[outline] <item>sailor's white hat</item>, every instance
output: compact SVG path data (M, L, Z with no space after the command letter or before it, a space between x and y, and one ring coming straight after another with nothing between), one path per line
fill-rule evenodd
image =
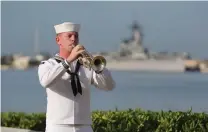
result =
M56 34L57 34L65 32L79 32L80 28L80 24L78 24L70 22L65 22L54 26Z

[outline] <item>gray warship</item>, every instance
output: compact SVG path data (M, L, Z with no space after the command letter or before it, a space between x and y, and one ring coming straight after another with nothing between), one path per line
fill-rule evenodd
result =
M153 52L149 51L149 49L144 47L142 42L143 40L143 33L142 33L140 24L136 21L133 21L132 25L131 26L132 33L131 37L127 39L123 39L118 50L119 51L110 52L106 52L102 51L97 53L92 53L95 55L101 55L105 57L107 61L107 66L109 69L118 70L141 70L146 71L144 70L151 71L180 71L178 72L184 71L184 66L187 60L191 60L191 57L189 53L185 52L180 53L176 52L171 53L167 52Z

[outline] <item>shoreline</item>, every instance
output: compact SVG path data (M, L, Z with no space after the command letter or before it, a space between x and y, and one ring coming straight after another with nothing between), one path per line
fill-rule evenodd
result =
M111 70L118 71L138 71L157 72L173 72L178 73L191 72L208 73L208 69L206 65L197 61L198 60L180 60L176 61L172 60L132 60L117 60L113 61L111 60L107 60L107 62L106 67ZM5 71L8 70L25 70L38 67L38 65L31 65L33 66L28 65L21 67L15 67L7 65L1 65L1 70ZM202 65L204 66L201 66Z
M151 71L168 72L184 72L184 62L180 61L179 62L173 61L157 61L149 60L145 60L143 61L137 61L139 62L131 61L127 61L123 62L119 61L113 61L115 62L110 61L108 62L106 67L113 70L132 71Z

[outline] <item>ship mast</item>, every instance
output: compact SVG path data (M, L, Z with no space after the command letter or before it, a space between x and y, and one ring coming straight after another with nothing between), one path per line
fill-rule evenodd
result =
M137 41L137 44L141 46L142 45L142 41L143 37L142 39L143 35L141 29L141 28L140 24L136 21L133 21L132 26L131 24L131 28L133 35L132 33L132 38L136 43Z

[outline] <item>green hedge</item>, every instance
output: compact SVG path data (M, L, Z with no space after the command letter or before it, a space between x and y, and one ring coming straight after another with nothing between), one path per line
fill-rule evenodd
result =
M108 111L93 111L92 114L93 125L92 126L94 132L208 132L208 114L204 113L194 113L190 110L185 112L174 112L170 111L164 112L163 111L157 112L149 111L145 111L138 109L134 110L130 109L121 111L120 110ZM9 112L7 113L1 113L1 126L27 129L41 131L45 131L45 113L34 113L30 114L22 113Z

